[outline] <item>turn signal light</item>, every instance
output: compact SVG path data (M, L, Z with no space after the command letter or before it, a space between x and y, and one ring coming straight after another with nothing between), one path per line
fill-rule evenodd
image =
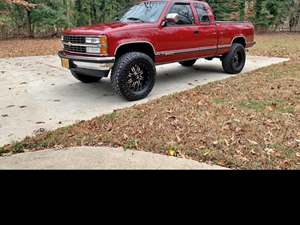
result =
M100 49L100 54L103 55L108 55L108 49L107 36L103 36L105 35L101 36L100 37L100 44L101 48Z

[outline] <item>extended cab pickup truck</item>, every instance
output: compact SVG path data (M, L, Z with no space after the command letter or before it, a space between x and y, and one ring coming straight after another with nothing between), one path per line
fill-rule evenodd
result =
M130 101L138 100L146 97L152 90L155 84L156 70L155 65L177 62L186 67L192 67L198 58L205 58L209 60L220 57L225 72L232 74L240 73L244 67L246 59L245 49L254 46L254 26L248 22L216 22L212 10L208 4L202 1L182 0L148 0L133 6L117 20L112 23L89 26L66 30L62 38L64 49L59 52L63 67L69 69L74 77L80 81L86 83L97 82L102 78L110 75L112 86L115 92Z

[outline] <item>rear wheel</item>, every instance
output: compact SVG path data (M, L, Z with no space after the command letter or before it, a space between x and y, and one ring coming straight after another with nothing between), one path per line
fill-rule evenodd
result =
M243 69L245 65L246 61L246 54L244 46L240 44L236 43L234 43L231 48L230 52L222 57L221 59L222 61L222 65L225 72L231 74L236 74L240 73Z
M95 77L89 76L82 74L72 71L71 70L72 75L78 80L84 83L93 83L98 82L103 78L101 77Z
M122 96L130 101L134 101L142 99L148 96L154 87L156 75L156 69L153 60L147 55L143 53L137 52L130 52L121 56L116 62L113 69L111 76L111 80L114 92Z
M186 67L191 67L195 64L197 60L189 60L187 61L178 62L183 66Z

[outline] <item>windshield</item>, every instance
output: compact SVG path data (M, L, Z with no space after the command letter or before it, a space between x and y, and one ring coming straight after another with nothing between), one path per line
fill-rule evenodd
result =
M134 6L129 9L120 19L121 22L157 22L166 4L166 2L158 1L147 1L149 2L144 2L140 4Z

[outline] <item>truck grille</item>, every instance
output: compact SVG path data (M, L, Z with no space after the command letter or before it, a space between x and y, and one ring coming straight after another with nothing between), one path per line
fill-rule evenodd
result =
M62 41L64 49L64 51L66 51L72 53L76 53L83 54L83 53L91 55L99 55L100 53L97 49L95 53L93 50L94 49L90 50L92 48L100 48L100 45L98 44L86 43L86 38L88 37L82 36L75 36L65 35L67 36L63 36ZM96 37L88 36L94 38Z
M86 53L86 47L82 46L74 46L64 45L64 50L66 51L75 52L82 53Z
M86 40L86 38L81 36L64 36L63 39L64 42L69 42L77 44L85 44Z

